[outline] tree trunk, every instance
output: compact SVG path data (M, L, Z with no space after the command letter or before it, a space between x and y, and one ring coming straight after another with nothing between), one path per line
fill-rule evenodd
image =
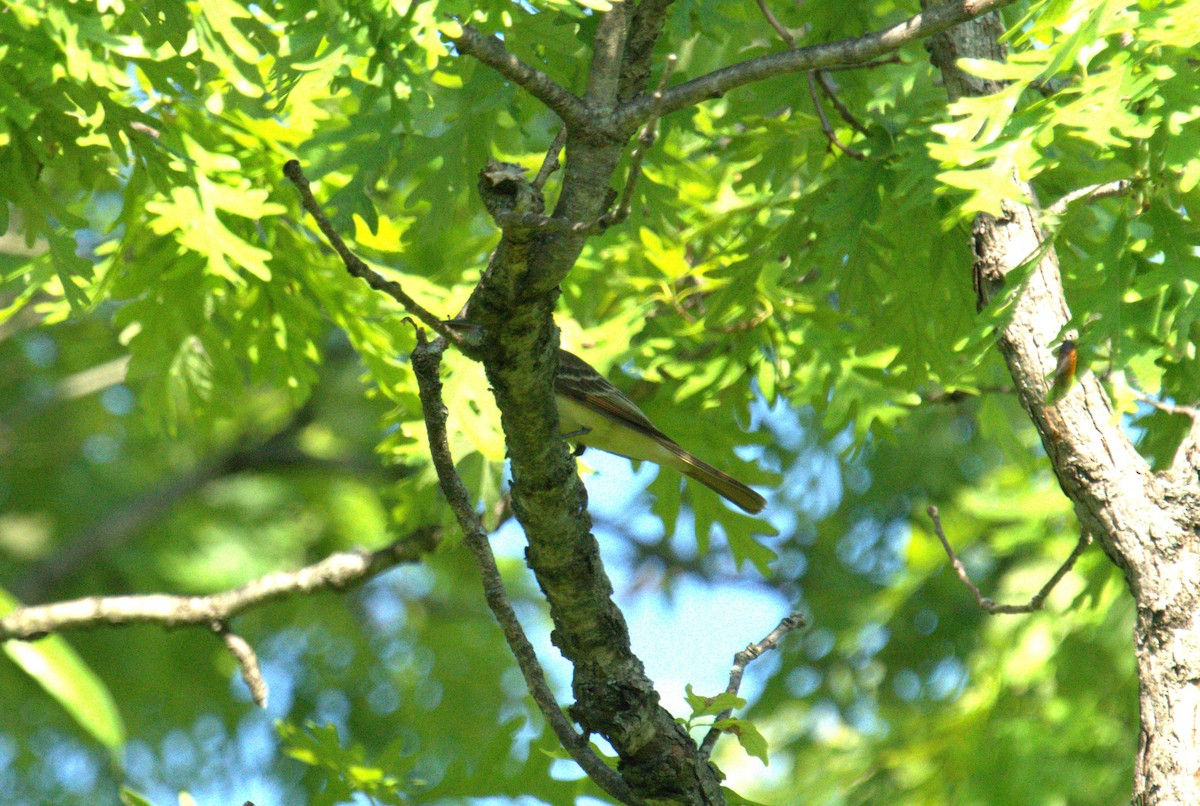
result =
M1038 431L1061 486L1080 520L1122 572L1137 606L1136 642L1141 728L1133 791L1136 804L1200 804L1200 739L1196 736L1200 719L1200 528L1200 426L1194 423L1171 468L1155 474L1124 434L1103 386L1087 372L1064 398L1052 406L1045 400L1055 361L1050 347L1070 318L1055 251L1048 248L1016 299L1011 320L997 340L1024 407ZM973 222L974 276L981 309L997 294L1014 291L1006 286L1009 273L1043 249L1040 213L1032 188L1017 182L1033 204L1005 203L1001 217L979 214ZM994 13L932 37L928 45L934 65L940 69L950 99L990 94L997 85L966 74L956 66L960 57L1003 60L1006 52L999 39L1005 28Z

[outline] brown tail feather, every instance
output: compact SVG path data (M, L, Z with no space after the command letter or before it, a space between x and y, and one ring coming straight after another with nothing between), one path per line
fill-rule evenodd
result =
M672 450L681 461L680 471L691 478L707 487L750 514L758 514L766 507L766 500L759 494L744 484L699 459L675 445Z

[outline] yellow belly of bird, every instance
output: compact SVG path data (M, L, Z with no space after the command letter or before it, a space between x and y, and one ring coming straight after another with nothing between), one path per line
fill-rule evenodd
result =
M565 396L556 395L556 402L559 414L561 430L570 443L583 445L636 460L647 460L663 466L678 467L679 459L653 438L602 414L593 411Z

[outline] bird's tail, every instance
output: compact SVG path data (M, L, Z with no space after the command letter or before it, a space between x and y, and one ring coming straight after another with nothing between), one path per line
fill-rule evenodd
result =
M683 474L704 485L748 513L757 515L766 507L766 501L759 493L725 473L706 463L676 445L672 444L670 449L680 461L678 467Z

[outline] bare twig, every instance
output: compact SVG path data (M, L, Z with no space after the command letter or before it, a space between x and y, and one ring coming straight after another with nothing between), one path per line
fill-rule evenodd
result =
M561 86L546 74L522 61L506 49L502 41L494 36L486 36L471 25L464 25L460 36L451 38L459 52L473 57L523 88L541 101L569 126L587 126L592 117L581 99Z
M1044 214L1048 216L1060 216L1066 213L1068 207L1073 203L1082 199L1091 199L1102 198L1126 193L1133 185L1132 180L1123 179L1088 186L1069 192L1044 210Z
M424 308L405 292L398 282L386 280L352 252L323 212L312 193L309 181L297 160L289 160L283 167L284 174L297 188L300 194L302 206L312 215L329 244L342 259L347 271L352 275L364 280L371 288L389 295L408 311L442 336L455 344L459 344L459 338L440 318Z
M549 177L561 166L560 155L565 144L567 136L567 127L561 126L546 154L538 173L532 183L532 187L536 193L540 193Z
M795 49L797 45L795 38L787 28L781 24L769 8L764 0L756 0L758 6L761 12L768 23L786 43L789 49Z
M437 529L425 529L405 537L382 549L370 552L346 552L332 555L314 564L295 571L272 573L238 588L206 596L188 596L157 594L85 598L17 609L0 619L0 642L11 639L30 640L52 633L107 625L116 626L140 623L153 623L169 628L198 625L209 627L215 623L224 622L249 609L275 599L329 588L339 590L355 585L396 565L416 562L437 545L439 534Z
M1010 4L1016 0L959 0L951 3L932 7L891 27L854 38L800 48L750 59L721 69L675 86L665 92L661 102L648 98L634 100L619 111L618 128L628 130L655 116L661 116L722 95L730 90L774 76L818 69L864 65L909 43L924 39L965 21L976 18Z
M800 613L793 613L786 617L765 637L759 642L750 644L743 650L735 655L726 692L737 695L746 667L764 653L776 647L783 637L792 631L805 625L806 621ZM709 730L700 746L700 752L703 758L710 757L717 739L722 731L714 727ZM716 723L730 717L733 709L726 709L716 716Z
M243 677L253 700L260 708L266 708L268 699L268 687L263 677L256 653L247 641L229 629L225 622L214 622L213 629L222 639L227 648L237 661Z
M623 803L640 804L645 803L631 791L621 776L609 767L592 751L587 737L580 735L567 720L550 689L533 647L526 636L509 601L485 531L474 509L469 494L456 471L446 435L447 411L443 402L439 367L444 346L440 341L427 342L418 330L418 343L411 356L429 439L431 456L442 489L464 535L464 541L476 560L480 570L485 598L499 624L522 673L532 697L565 749L587 774L605 791Z
M827 70L816 71L818 80L825 95L845 122L861 134L866 135L870 134L867 128L840 99ZM891 62L897 61L892 58Z
M822 129L830 143L848 156L857 160L865 160L866 156L842 143L833 129L823 108L817 88L816 76L819 71L809 71L807 75L807 81L812 102L819 119Z
M974 595L980 607L990 614L1024 614L1042 609L1046 599L1052 590L1071 569L1083 552L1092 542L1091 534L1085 530L1080 535L1078 542L1068 557L1042 588L1025 605L999 605L989 598L982 595L977 586L972 583L964 566L951 547L945 535L941 522L938 507L929 505L927 511L933 523L935 532L948 556L957 575Z
M867 156L843 143L839 138L831 125L822 105L818 91L818 79L822 89L841 115L853 128L865 134L865 129L837 97L828 78L823 71L816 70L808 72L806 77L811 100L823 131L830 144L854 159L865 160ZM790 50L796 50L797 44L794 36L783 26L770 9L765 0L756 0L758 7L766 20L785 42Z
M1200 417L1200 408L1194 405L1184 405L1165 403L1137 390L1133 390L1134 397L1140 401L1146 403L1154 408L1167 414L1188 416L1193 419Z
M631 211L633 193L641 174L642 165L646 155L652 147L657 137L658 116L647 121L638 138L638 143L631 155L629 169L621 197L613 209L600 218L599 229L605 229L610 226L621 223L628 218ZM651 98L660 99L677 61L677 55L673 53L668 55L664 69L657 88Z

